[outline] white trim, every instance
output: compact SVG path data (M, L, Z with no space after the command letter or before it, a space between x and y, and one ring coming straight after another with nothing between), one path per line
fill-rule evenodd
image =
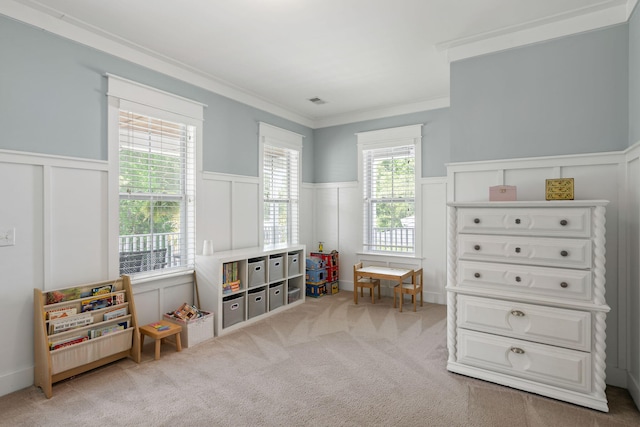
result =
M314 121L314 129L353 123L402 115L446 108L450 106L450 97L446 97L436 98L422 101L400 105L384 107L379 109L356 112L342 114L324 118L319 118Z
M215 172L208 172L206 171L202 173L203 180L221 181L228 182L237 182L257 184L260 182L258 177L241 175L223 173Z
M386 147L393 146L392 141L398 141L398 145L407 145L407 140L421 138L422 136L421 129L423 125L420 124L404 126L356 133L358 145L362 145L366 149L370 149L375 148L374 145L382 144Z
M357 138L358 184L359 192L361 196L364 194L363 163L363 151L376 149L410 145L412 143L415 147L415 177L414 216L415 220L414 235L414 252L411 256L418 258L422 258L422 193L420 180L422 176L422 124L404 126L356 133ZM360 215L359 234L359 244L364 245L363 227L364 213L361 209ZM394 254L392 251L387 254ZM381 255L386 256L386 252ZM360 249L364 249L363 245Z
M624 152L604 152L602 153L594 153L537 157L512 159L504 159L449 163L445 164L448 170L457 171L459 168L466 172L483 170L504 169L520 169L542 167L563 167L577 165L600 164L618 164L624 155ZM500 169L495 166L500 164ZM541 162L545 163L541 167Z
M0 162L46 166L51 166L63 168L85 169L94 170L100 170L104 171L108 170L108 161L85 158L81 158L48 154L0 149Z
M607 0L597 4L529 22L471 36L438 43L435 48L444 53L450 62L494 52L584 32L626 22L632 10L632 4L638 0Z
M638 0L628 0L627 3L627 20L630 18L638 2Z
M108 88L107 95L121 100L121 108L126 108L124 100L150 107L156 110L160 109L200 121L204 121L204 108L208 105L161 90L127 79L111 74L107 73L108 83Z
M259 246L264 246L264 157L265 144L298 152L297 173L298 180L297 184L298 190L297 198L298 204L297 217L294 222L297 226L296 234L298 241L293 242L289 240L287 244L292 245L299 244L301 237L300 204L300 200L302 196L302 159L303 135L263 122L259 122L259 143L258 168L259 172L258 181L258 201L259 211L258 220ZM293 223L292 218L287 217L288 235L288 240L293 236Z
M313 127L313 121L309 118L298 114L282 107L266 101L240 88L167 57L129 42L115 35L100 31L68 16L63 16L50 8L32 3L28 6L14 1L0 2L0 13L9 17L36 27L57 35L131 62L180 80L255 108L268 112L308 127Z
M269 139L269 144L283 148L293 149L302 152L303 140L305 136L264 122L259 122L259 128L260 142L262 143L266 142L266 139ZM261 155L259 159L262 159Z

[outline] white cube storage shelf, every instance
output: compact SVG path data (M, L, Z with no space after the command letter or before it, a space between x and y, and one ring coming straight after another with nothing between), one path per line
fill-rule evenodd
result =
M300 298L291 302L285 297L292 291L304 289L305 278L299 266L300 260L305 259L305 245L293 245L263 248L251 248L219 252L209 256L196 255L196 272L201 309L213 313L215 335L219 336L265 318L275 312L289 308L304 302L304 292L299 292ZM225 290L225 282L229 283L239 281L239 287Z

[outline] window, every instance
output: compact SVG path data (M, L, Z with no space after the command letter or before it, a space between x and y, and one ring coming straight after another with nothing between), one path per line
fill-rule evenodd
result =
M405 254L414 254L418 252L419 246L416 240L416 227L419 210L416 191L416 177L420 175L420 125L358 134L360 161L360 177L362 185L363 205L363 251L368 252L377 252Z
M300 173L300 159L302 140L300 135L262 123L260 123L260 134L262 158L261 179L263 198L263 245L290 244L296 244L299 240L299 203Z
M109 118L117 132L116 137L110 129L110 159L118 160L112 170L118 173L111 183L117 188L118 247L118 274L134 274L144 272L161 273L176 269L193 267L195 250L195 173L196 145L201 122L166 110L123 99L125 95L133 98L140 88L131 82L115 80L110 76L108 93L122 92L121 97L110 99ZM143 87L142 93L153 93L171 104L173 95ZM126 88L134 93L125 93Z

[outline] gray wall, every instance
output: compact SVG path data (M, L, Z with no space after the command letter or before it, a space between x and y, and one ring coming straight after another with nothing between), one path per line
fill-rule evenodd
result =
M630 146L640 141L640 15L639 8L637 5L629 21L629 115L629 144Z
M612 151L624 149L628 146L628 26L624 24L603 29L459 61L451 63L451 160L455 162Z
M140 66L7 18L0 15L0 128L2 132L0 148L6 149L102 160L107 160L106 100L106 72L114 74L207 104L205 111L203 150L203 170L258 177L258 122L263 121L304 135L303 162L303 182L313 182L313 131L308 128Z
M445 164L449 161L449 139L450 128L448 108L440 109L348 124L318 129L314 133L314 151L315 183L342 182L357 181L357 140L356 133L361 132L417 124L423 124L422 133L422 177L446 176Z

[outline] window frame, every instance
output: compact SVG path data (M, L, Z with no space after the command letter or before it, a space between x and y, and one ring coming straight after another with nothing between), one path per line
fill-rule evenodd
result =
M297 173L297 208L296 217L292 219L288 215L287 222L287 242L283 243L288 245L299 244L300 240L300 203L302 184L302 154L303 140L304 136L260 121L259 126L259 186L260 202L259 225L260 235L259 242L260 246L272 246L271 242L265 242L265 220L264 216L265 203L264 192L265 188L264 179L264 165L265 145L296 151L298 152ZM289 239L293 236L295 240Z
M120 193L119 174L120 170L119 159L119 116L121 110L130 110L140 114L168 121L184 124L195 128L195 143L193 149L194 158L192 164L187 167L191 169L191 179L193 183L193 192L187 207L192 213L190 222L185 225L188 240L187 245L187 260L184 266L141 272L131 274L139 281L159 276L188 273L193 271L195 263L196 233L196 199L201 179L202 159L203 121L205 104L110 74L107 74L108 82L107 138L108 142L108 217L109 249L108 272L110 277L120 276L119 241L119 221Z
M422 176L422 155L421 151L422 139L422 124L413 125L356 133L358 157L358 181L360 200L359 230L361 252L365 254L389 256L421 257L422 251L422 226L422 204L420 186L420 180ZM414 234L414 252L386 251L374 251L367 248L365 240L365 219L364 204L366 193L364 174L365 173L364 152L368 150L392 148L413 145L415 158L414 176L414 213L415 217Z

